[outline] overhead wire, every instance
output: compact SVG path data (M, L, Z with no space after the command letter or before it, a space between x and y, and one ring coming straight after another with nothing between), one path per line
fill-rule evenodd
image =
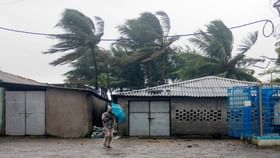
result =
M263 20L259 20L247 23L244 24L231 27L228 28L231 30L240 28L245 27L259 23L263 23L264 21L263 29L262 27L262 32L264 37L269 37L273 34L275 30L274 23L269 19L261 19ZM0 26L0 30L10 31L13 32L26 34L35 35L43 36L54 37L59 35L61 34L53 34L47 33L35 32L19 30L9 28ZM201 32L197 32L195 33L182 34L176 35L164 36L167 37L185 37L197 35L202 34ZM115 39L105 38L100 40L103 41L113 41L128 40L132 40L128 38ZM271 25L271 32L266 33L265 30L268 25ZM211 33L209 32L202 32L205 33ZM143 38L146 39L151 39L149 38Z
M4 27L0 27L0 29L7 31L9 31L19 33L29 34L33 35L48 36L56 36L59 34L53 34L43 33L37 32L25 31L13 29L8 28Z

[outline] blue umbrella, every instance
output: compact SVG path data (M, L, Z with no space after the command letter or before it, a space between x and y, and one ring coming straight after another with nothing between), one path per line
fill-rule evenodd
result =
M118 121L118 123L122 123L126 121L126 116L124 111L122 107L121 106L121 105L115 103L111 103L112 107L112 113L114 114Z

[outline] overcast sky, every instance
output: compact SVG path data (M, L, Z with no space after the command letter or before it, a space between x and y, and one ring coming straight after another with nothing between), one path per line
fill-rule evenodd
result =
M229 27L251 22L262 19L272 19L277 25L280 19L271 7L273 0L136 0L40 0L0 0L0 26L15 29L35 32L52 33L58 33L61 31L54 27L61 17L61 13L67 8L77 9L90 17L98 16L104 19L105 25L105 33L103 38L115 38L119 37L116 27L124 23L125 20L138 17L140 13L148 11L154 13L160 10L165 11L169 16L171 20L171 34L183 34L192 33L200 28L203 29L206 24L213 20L218 19L222 20ZM62 83L65 78L62 74L69 70L68 66L58 66L54 67L48 64L61 55L45 55L41 53L45 51L58 41L42 36L38 36L16 33L0 30L0 70L19 75L42 82L55 83ZM250 57L259 57L263 55L270 57L276 57L274 50L274 45L276 40L274 37L266 38L261 33L256 44L247 54ZM257 31L262 32L263 23L255 25L239 29L233 30L236 45L250 32ZM188 38L182 38L176 44L181 45L188 44ZM110 42L101 42L100 47L109 48ZM257 73L262 70L256 69ZM266 63L260 65L265 65Z

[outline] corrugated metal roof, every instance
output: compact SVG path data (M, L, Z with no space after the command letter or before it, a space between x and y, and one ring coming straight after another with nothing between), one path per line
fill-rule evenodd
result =
M16 75L15 75L1 71L0 72L0 82L13 83L19 84L32 85L42 85L42 84L34 80L29 79Z
M238 86L250 86L259 84L256 82L252 82L236 80L232 79L224 78L213 76L206 76L208 77L204 77L196 79L179 82L175 83L162 85L143 89L124 92L116 93L118 94L113 94L113 96L129 96L142 97L163 96L177 96L198 97L226 97L227 95L227 89L231 87Z
M89 88L70 88L53 85L45 83L41 83L31 79L26 78L16 75L0 71L0 86L3 87L9 88L11 89L16 87L16 89L36 89L36 90L40 89L53 88L58 89L71 90L88 92L99 98L108 102L110 101L109 99L104 97L100 95L95 91Z

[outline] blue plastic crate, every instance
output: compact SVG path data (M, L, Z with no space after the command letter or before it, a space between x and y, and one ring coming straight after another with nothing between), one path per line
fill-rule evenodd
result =
M253 86L251 87L234 87L228 90L229 97L228 102L228 114L227 119L229 134L230 136L237 137L255 135L259 134L260 125L259 110L260 97L259 94L259 86ZM275 131L279 133L280 131L280 126L273 125L274 113L274 105L280 101L280 86L266 85L262 87L262 119L263 134L275 133ZM245 108L245 101L251 102L251 106Z
M228 132L229 136L236 137L246 137L252 134L253 130L252 129L252 122L251 124L252 118L251 120L252 108L250 107L245 107L241 108L230 108L228 114Z

